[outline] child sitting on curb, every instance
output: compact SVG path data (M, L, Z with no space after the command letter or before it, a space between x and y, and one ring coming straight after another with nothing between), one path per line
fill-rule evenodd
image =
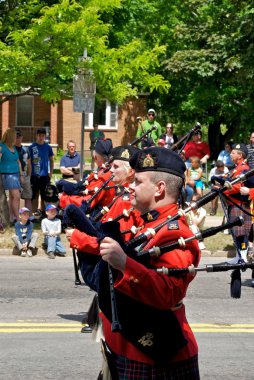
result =
M19 251L21 257L26 257L24 256L32 257L33 255L33 249L35 248L38 237L38 233L33 232L33 224L29 219L30 214L30 210L28 208L24 207L19 210L19 218L20 220L15 223L15 235L12 236L12 239Z
M47 217L42 220L41 225L42 231L44 235L44 244L47 248L48 259L55 259L55 254L58 254L64 257L66 253L66 250L63 244L62 244L60 236L61 232L61 220L57 216L57 212L58 210L56 206L50 203L46 208L46 213Z

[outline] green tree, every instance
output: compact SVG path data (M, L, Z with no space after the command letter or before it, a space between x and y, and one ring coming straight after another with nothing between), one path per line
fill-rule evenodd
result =
M162 95L162 103L168 102L171 114L176 120L185 124L198 120L209 127L208 135L213 155L215 158L222 146L224 140L231 138L243 142L248 141L248 134L252 124L253 112L253 13L252 4L246 1L230 1L226 0L219 2L215 0L207 2L194 0L181 2L180 11L173 35L171 54L166 63L166 69L169 75L163 74L171 82L171 88L168 96ZM221 130L221 125L226 126L226 133L222 137Z
M120 0L106 0L102 2L94 0L80 2L65 0L50 6L45 6L43 2L34 10L32 1L25 2L24 6L19 3L18 8L22 15L17 22L13 22L13 30L7 28L1 30L8 30L8 34L0 44L0 90L13 96L24 94L39 93L44 100L51 102L57 102L64 96L72 96L72 78L78 67L92 72L94 76L101 96L120 103L128 96L136 96L139 91L164 91L169 88L169 84L156 70L165 51L165 47L154 44L150 51L147 51L141 39L134 39L128 43L114 47L110 47L108 36L109 36L111 25L102 21L101 16L111 13L121 5ZM90 60L78 61L83 54L84 48L87 48ZM9 11L9 21L15 16L16 8ZM27 27L23 26L23 15L25 20L28 18ZM36 18L30 18L35 14Z

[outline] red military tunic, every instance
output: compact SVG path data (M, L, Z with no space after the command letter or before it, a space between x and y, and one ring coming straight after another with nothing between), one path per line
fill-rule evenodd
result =
M114 284L115 289L142 303L150 305L158 309L172 309L181 327L184 336L188 342L169 362L173 362L182 361L193 357L197 355L198 351L197 343L186 318L184 304L175 310L174 308L185 296L189 284L194 278L190 273L179 277L169 277L151 270L129 257L128 256L124 273L119 272L118 277ZM193 264L197 266L200 259L200 252L197 241L193 240L184 248L175 249L158 257L154 257L150 258L150 262L154 268L166 267L179 268L187 267ZM102 316L105 339L112 351L131 360L142 362L149 364L154 364L153 360L142 352L131 343L124 338L119 332L112 333L111 328L111 324L107 318L102 313ZM168 244L176 241L181 237L187 238L193 235L189 229L184 217L181 217L178 222L173 224L177 229L169 229L167 225L160 229L152 239L146 244L145 249L151 248L155 245L160 246ZM152 228L165 220L168 215L174 216L178 210L176 203L156 209L160 214L157 220L153 220L145 224L145 228Z
M99 255L99 245L97 237L93 237L85 233L75 229L72 235L70 242L70 247L87 253L90 253ZM123 194L124 195L116 200L116 201L110 209L108 213L104 215L101 221L105 222L118 216L123 213L123 209L128 210L132 207L131 202L131 194L128 194L130 197L127 197L127 194ZM130 213L128 217L126 216L122 217L119 221L121 231L125 230L129 230L132 226L139 227L144 224L143 219L142 219L138 210L134 209ZM127 241L133 237L133 233L122 234L124 241Z
M233 184L232 189L228 190L225 191L224 194L234 201L236 203L239 205L240 205L243 203L242 198L240 194L240 189L242 185L241 183L238 183L234 185ZM235 178L244 171L246 171L250 169L248 164L242 159L238 162L238 163L233 172L231 175L232 180L234 178ZM235 196L233 195L239 194L239 197Z
M77 196L79 195L71 195L63 194L60 198L59 206L63 209L65 209L66 208L68 204L74 204L78 206L80 206L81 205L83 200L86 201L91 198L92 194ZM99 205L104 206L110 203L114 197L115 193L114 188L107 190L103 189L96 197L92 202L90 206L91 209L95 207L98 203ZM107 172L100 175L99 175L98 179L94 179L92 182L87 185L86 189L91 191L97 188L99 189L112 175L111 171L107 171ZM114 184L111 180L108 184L108 186L110 186L114 185Z

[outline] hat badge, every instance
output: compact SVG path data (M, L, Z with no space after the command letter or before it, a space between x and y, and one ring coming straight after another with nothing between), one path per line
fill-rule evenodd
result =
M142 167L153 167L154 165L154 161L150 154L147 154L143 161L143 163Z
M119 157L129 159L130 157L129 151L126 149L121 153L121 156Z
M153 220L153 218L152 214L148 213L147 214L147 220L149 221Z

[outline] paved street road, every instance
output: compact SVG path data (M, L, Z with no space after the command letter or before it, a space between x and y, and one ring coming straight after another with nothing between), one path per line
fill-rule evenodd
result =
M80 334L81 321L90 304L93 294L86 286L75 287L72 258L58 258L49 261L46 257L27 258L0 256L1 293L0 298L0 380L24 379L87 380L96 379L101 363L99 344L94 342L89 334ZM185 301L188 318L194 329L200 349L200 363L201 379L206 380L226 379L253 380L254 376L252 361L254 354L254 338L253 300L254 290L250 286L250 270L243 274L242 298L238 300L231 299L229 295L230 272L213 274L200 272L189 289L188 296ZM202 263L212 263L223 261L223 258L204 258Z

